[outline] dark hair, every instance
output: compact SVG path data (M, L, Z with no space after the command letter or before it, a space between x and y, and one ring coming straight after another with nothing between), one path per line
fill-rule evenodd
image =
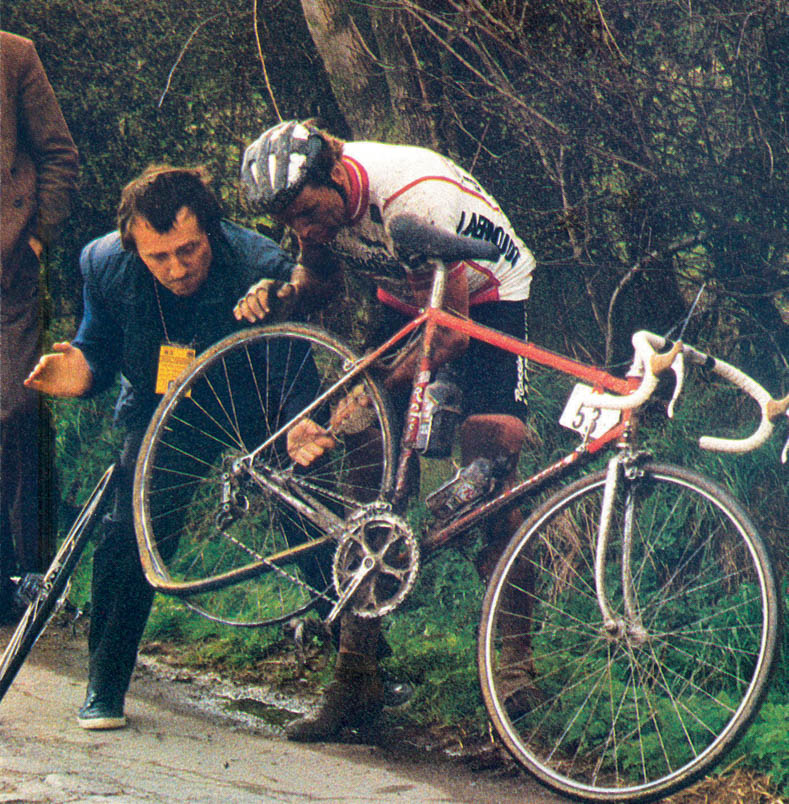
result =
M305 177L304 184L310 183L335 189L340 195L345 203L347 202L346 193L344 187L336 182L331 175L333 168L341 159L345 142L314 125L314 119L306 120L304 125L310 127L311 131L318 135L322 142L322 147L314 159ZM284 206L282 212L293 200L293 195Z
M117 222L123 247L129 251L136 251L136 245L130 230L136 217L144 218L159 234L169 231L173 226L180 208L186 207L194 213L202 229L210 236L218 231L222 213L220 204L209 187L210 178L204 167L188 168L177 168L164 164L154 164L146 168L141 175L125 186L122 192L117 214Z
M323 141L323 147L314 162L307 176L307 180L319 185L334 187L335 183L331 178L330 174L335 164L341 159L344 141L315 126L312 119L304 124L310 125Z

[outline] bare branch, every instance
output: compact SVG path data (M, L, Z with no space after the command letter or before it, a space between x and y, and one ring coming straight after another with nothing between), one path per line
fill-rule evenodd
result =
M675 254L689 249L708 239L709 235L703 232L695 235L686 237L662 249L652 251L645 255L627 271L620 281L612 294L609 302L605 334L605 356L606 366L612 358L614 337L613 324L613 311L618 298L627 285L633 280L636 275L649 265L658 261L662 261Z
M253 26L258 56L260 61L266 87L274 110L279 122L283 119L280 113L269 78L258 29L258 18L257 14L258 8L258 0L252 0L253 4Z
M204 26L222 15L220 13L213 15L197 25L188 37L168 75L165 87L156 108L161 108L164 98L169 90L174 73L184 56L192 40L195 36Z

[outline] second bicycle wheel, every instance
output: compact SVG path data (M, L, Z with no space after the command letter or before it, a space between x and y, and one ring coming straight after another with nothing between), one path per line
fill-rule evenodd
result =
M62 543L48 569L37 583L35 593L19 621L0 658L0 701L5 695L25 660L49 622L67 596L72 574L77 565L92 534L93 529L106 507L104 497L112 487L115 469L114 463L106 471L88 498L71 528Z
M615 622L604 622L598 603L595 576L597 533L606 473L592 474L560 491L541 506L517 533L497 565L485 596L478 651L481 684L488 713L504 742L516 759L546 784L566 794L595 801L644 801L662 797L710 769L739 736L757 709L766 686L779 639L780 621L776 585L764 544L743 509L725 490L691 471L648 462L635 480L620 479L602 577ZM632 538L631 565L623 570L623 534Z
M207 617L227 624L252 626L280 622L317 604L326 608L333 602L332 563L335 541L321 531L299 506L299 501L341 517L357 507L378 498L391 482L393 469L393 442L386 393L366 374L340 383L357 358L341 341L310 325L285 324L243 331L230 336L203 353L159 405L143 441L136 468L134 495L135 526L146 576L156 589L185 597L188 604ZM308 418L331 432L336 444L306 469L293 463L286 450L286 424L318 399ZM368 401L359 419L334 427L334 414L347 396L361 385ZM278 491L255 482L255 471L276 477Z

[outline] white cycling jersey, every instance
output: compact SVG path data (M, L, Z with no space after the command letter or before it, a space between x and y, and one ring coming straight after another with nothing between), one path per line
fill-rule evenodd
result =
M422 270L410 268L396 259L386 225L393 217L406 213L417 216L423 222L462 236L490 241L497 245L500 255L497 261L465 261L452 270L464 269L468 277L471 305L498 300L517 301L528 298L535 260L493 198L464 170L447 158L424 148L369 142L349 142L344 145L342 160L351 180L351 191L347 200L351 215L351 224L343 228L329 246L330 251L342 260L350 270L369 276L379 286L379 298L386 303L413 302L413 292L429 286L431 275Z

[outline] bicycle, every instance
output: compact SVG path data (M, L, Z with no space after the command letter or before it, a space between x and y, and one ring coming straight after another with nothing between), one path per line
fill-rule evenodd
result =
M638 448L638 414L654 393L660 374L673 368L680 391L684 361L703 364L755 398L762 414L758 430L746 440L702 439L704 448L745 452L762 444L789 406L789 397L778 402L740 371L693 348L646 332L635 336L632 370L623 378L484 327L442 308L448 262L485 258L490 244L423 230L408 220L404 230L413 250L434 263L430 303L382 346L360 357L341 340L310 324L286 323L249 329L226 338L202 354L162 399L145 436L136 467L133 497L135 524L143 569L156 590L179 597L216 621L247 627L282 623L315 608L326 623L348 609L363 617L382 617L397 608L412 590L422 559L492 515L518 503L607 451L613 453L606 470L589 473L545 499L515 534L497 564L484 596L478 646L478 665L483 698L493 726L516 760L545 784L571 796L600 801L649 800L679 789L712 767L746 727L766 690L780 635L780 603L769 555L750 517L725 489L699 473L654 461ZM426 388L431 380L431 349L438 326L459 331L584 383L564 415L581 434L581 443L553 464L507 490L492 488L488 497L429 523L419 539L407 516ZM386 393L374 375L377 362L390 349L415 340L422 353L399 446ZM287 453L287 432L308 417L326 427L337 444L323 459L306 468L294 465ZM342 418L336 414L349 397L363 397L359 415ZM529 613L513 631L514 611ZM514 659L507 652L520 639Z
M16 583L15 597L26 607L0 658L0 702L6 693L28 655L50 621L61 610L70 606L68 599L71 577L92 535L92 531L104 508L107 495L113 487L115 467L114 463L105 472L87 499L47 570L44 574L32 573L13 579ZM74 610L74 620L82 613Z
M413 252L434 262L431 302L384 344L361 357L337 338L310 324L286 323L252 329L227 338L203 354L162 401L146 434L137 465L134 493L135 522L145 574L157 590L190 600L215 620L248 626L283 622L315 606L327 623L347 608L363 618L384 616L401 604L414 584L421 557L606 450L615 451L606 470L592 473L559 490L532 513L501 556L485 593L478 643L479 676L487 712L502 741L518 762L548 786L570 795L598 801L648 800L682 787L712 767L746 727L765 693L780 634L780 602L769 555L746 511L722 487L696 472L654 461L637 448L637 414L654 393L660 374L672 368L680 391L685 362L704 365L756 399L762 419L754 435L740 440L703 437L701 447L741 453L764 443L789 405L789 397L778 402L739 369L685 345L646 332L635 336L632 368L625 379L484 327L442 308L448 262L483 257L490 245L425 229L408 219L401 232ZM431 348L438 326L458 331L585 382L569 411L583 437L579 446L544 470L417 535L405 516L426 388L431 378ZM422 354L397 460L391 411L373 368L385 352L418 337ZM323 424L337 442L326 459L304 469L289 460L285 443L288 431L307 417ZM359 421L337 421L342 401L361 393L367 403ZM530 612L513 638L514 598ZM310 389L308 404L287 407L295 387ZM508 665L506 640L520 639L520 655Z

